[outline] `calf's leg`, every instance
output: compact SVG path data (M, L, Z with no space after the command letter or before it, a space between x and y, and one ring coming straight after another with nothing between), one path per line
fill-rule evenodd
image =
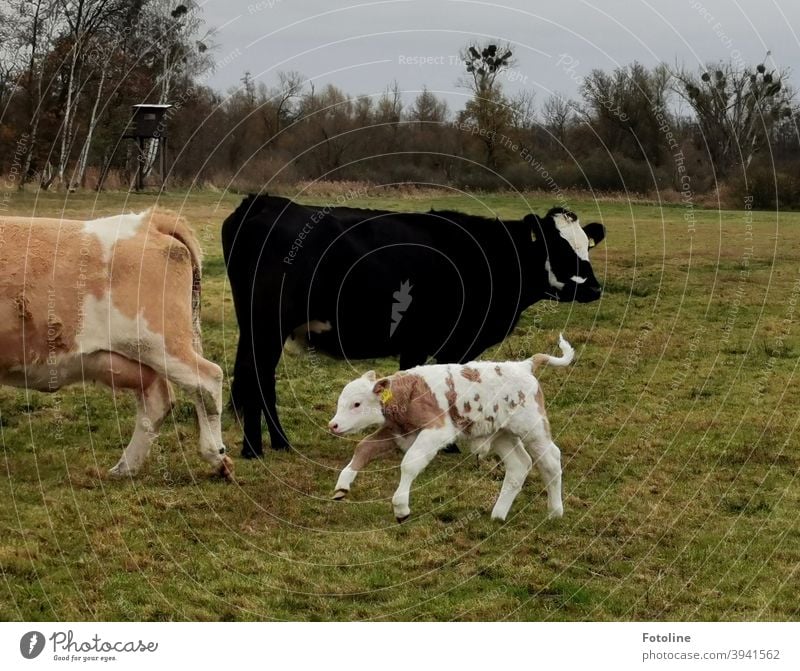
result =
M548 497L548 517L553 518L563 517L562 485L561 453L555 443L549 438L543 439L536 439L526 442L526 446L536 464L546 488Z
M410 490L414 480L429 464L441 448L456 438L456 432L450 428L427 429L422 430L408 449L401 463L401 477L399 485L392 499L395 516L398 522L404 522L410 515Z
M387 427L383 427L360 441L355 450L351 460L340 473L333 496L333 500L340 500L346 497L358 472L368 465L372 461L388 454L398 447L393 433Z
M515 414L516 430L537 467L544 482L548 496L548 517L553 518L559 518L563 516L563 507L561 487L562 475L560 450L552 440L549 421L546 412L542 390L540 385L535 394L536 411L529 403L526 412Z
M491 515L492 519L504 521L528 474L532 467L532 459L525 450L522 443L516 436L501 434L495 438L491 449L504 461L505 475L501 491L496 502Z

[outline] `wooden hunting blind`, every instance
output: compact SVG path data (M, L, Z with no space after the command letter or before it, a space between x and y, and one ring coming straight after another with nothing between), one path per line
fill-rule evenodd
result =
M131 123L126 136L132 138L157 138L166 137L166 121L164 117L167 110L173 106L170 104L137 104L132 106L134 111Z
M133 139L137 144L138 151L137 160L137 170L135 186L137 191L142 191L144 187L144 174L147 162L147 155L158 157L160 163L161 185L162 190L166 182L167 120L166 111L174 106L170 104L148 104L144 103L132 105L133 112L128 125L120 139ZM113 157L113 151L98 185L98 190L101 189ZM155 148L145 152L145 140L156 143Z

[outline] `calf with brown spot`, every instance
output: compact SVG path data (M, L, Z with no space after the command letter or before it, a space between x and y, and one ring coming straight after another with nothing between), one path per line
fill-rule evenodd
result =
M358 472L372 460L389 453L395 448L403 452L400 483L392 499L396 519L402 523L409 515L410 490L414 480L440 450L453 441L462 441L479 457L493 452L505 463L506 473L500 494L492 511L492 518L504 520L534 462L538 466L547 490L549 516L562 516L560 451L553 442L544 408L539 382L533 375L535 367L543 363L555 366L567 366L574 358L574 350L562 337L559 342L562 357L539 354L523 362L471 363L468 368L477 374L455 376L453 364L421 366L376 381L373 370L346 385L339 397L336 414L328 426L335 435L344 435L379 424L380 429L360 442L351 460L341 473L337 482L334 498L340 499L346 496ZM469 401L463 401L464 415L459 410L459 398L474 392L475 385L480 385L480 394L485 398L504 398L507 405L494 404L494 415L485 414L482 404L475 410ZM537 400L535 404L525 403L530 394ZM487 375L492 370L499 374Z

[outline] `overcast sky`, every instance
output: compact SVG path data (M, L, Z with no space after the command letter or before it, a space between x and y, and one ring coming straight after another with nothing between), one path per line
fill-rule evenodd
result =
M359 3L318 0L200 0L208 27L216 29L218 67L207 83L222 91L238 85L245 70L268 85L274 85L278 70L299 70L319 88L332 82L350 94L378 94L395 79L410 101L423 85L446 96L453 110L462 108L466 92L456 84L464 70L457 53L468 43L490 40L510 43L517 62L506 81L506 91L513 92L522 87L536 93L538 107L553 91L575 97L581 78L594 68L610 69L637 60L649 66L663 61L697 67L702 63L724 59L752 64L762 62L768 49L773 53L768 63L793 69L792 83L800 83L800 0L501 0L495 3L476 0L382 0Z

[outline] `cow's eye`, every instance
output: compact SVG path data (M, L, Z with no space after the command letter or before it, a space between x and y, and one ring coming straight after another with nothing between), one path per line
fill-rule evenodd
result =
M353 407L356 408L360 407L361 403L360 402L356 402Z

